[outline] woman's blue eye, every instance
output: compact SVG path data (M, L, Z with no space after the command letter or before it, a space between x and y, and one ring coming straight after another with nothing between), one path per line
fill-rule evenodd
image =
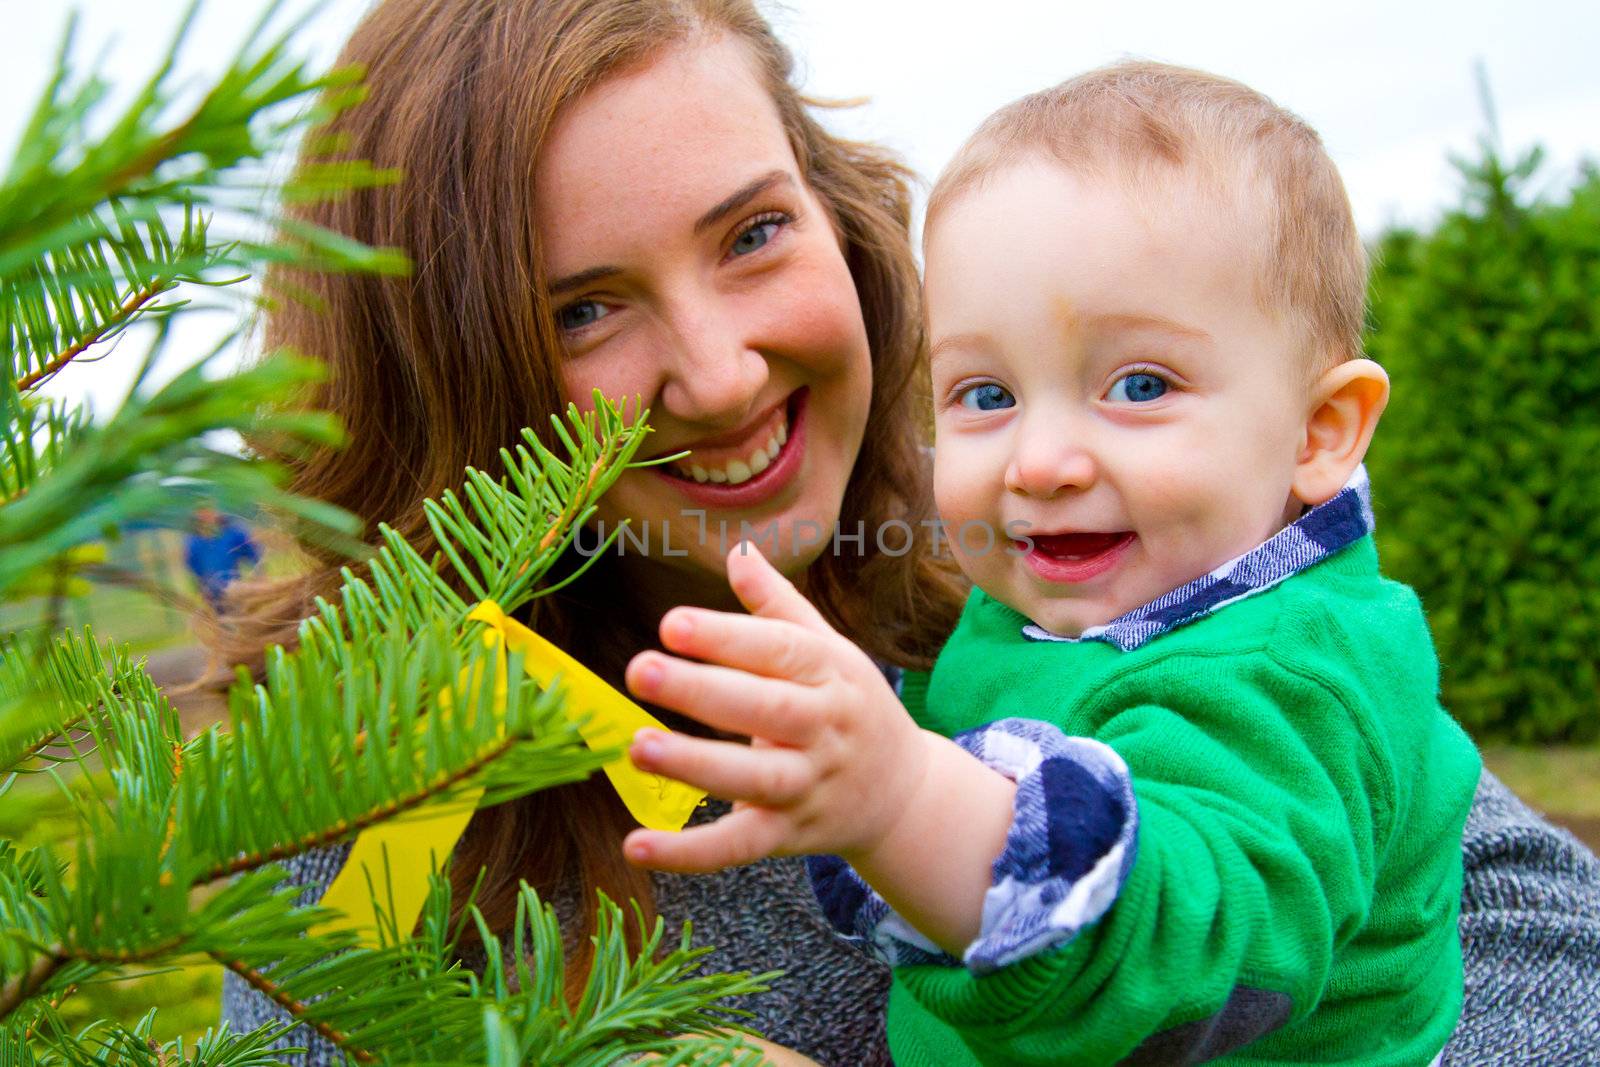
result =
M1015 403L1013 396L1004 387L991 383L986 383L963 390L960 399L961 404L971 410L990 411L1012 407Z
M557 312L558 323L563 330L575 330L592 324L610 312L599 302L592 300L583 300L565 306Z
M1108 394L1110 399L1137 403L1150 401L1160 398L1168 391L1169 385L1165 380L1154 374L1141 372L1127 375L1114 382Z
M747 229L736 238L730 248L730 255L743 256L762 248L775 235L779 225L778 220L768 220L756 224Z

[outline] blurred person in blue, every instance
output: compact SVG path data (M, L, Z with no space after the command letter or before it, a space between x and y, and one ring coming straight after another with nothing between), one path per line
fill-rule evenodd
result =
M260 560L260 549L242 522L212 507L200 507L193 512L191 530L185 541L185 565L194 576L205 599L214 612L221 612L225 591L246 566L252 566Z

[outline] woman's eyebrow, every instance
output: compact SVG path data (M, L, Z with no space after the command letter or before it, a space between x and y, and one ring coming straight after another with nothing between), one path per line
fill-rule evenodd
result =
M697 235L717 224L726 216L739 209L774 186L781 183L793 185L795 180L786 170L777 169L760 176L743 186L705 213L694 223L693 232Z
M552 297L558 296L565 292L583 287L601 279L621 273L621 268L613 266L596 266L574 274L557 279L548 286L548 294Z

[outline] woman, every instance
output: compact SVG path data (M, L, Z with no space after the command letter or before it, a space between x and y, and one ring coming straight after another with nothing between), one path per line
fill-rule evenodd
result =
M573 397L641 395L652 411L651 455L694 449L695 466L629 472L603 501L606 526L627 515L655 548L601 560L584 581L539 604L532 624L616 682L631 654L654 643L655 623L672 603L729 607L717 532L747 526L836 627L890 666L926 667L955 618L962 590L926 546L893 556L872 535L887 522L931 519L928 473L921 459L920 330L905 173L885 152L827 135L789 84L789 57L747 0L386 0L358 28L342 58L368 67L369 100L336 123L350 154L406 170L405 182L318 209L315 220L370 243L404 247L417 266L411 279L300 278L326 308L285 307L270 320L267 339L330 359L332 380L314 401L345 419L351 446L300 462L293 488L396 526L427 551L419 501L457 483L466 464L492 468L499 447ZM887 1063L881 1024L886 972L833 939L813 907L799 860L778 860L705 878L646 877L621 862L620 841L629 824L603 777L478 814L456 854L457 881L490 865L481 900L494 927L505 930L519 877L556 901L574 952L586 946L594 889L641 900L672 920L691 919L715 969L786 969L788 975L749 1006L767 1037L827 1064ZM336 585L335 559L313 574L236 602L250 619L227 651L242 662L289 635L313 596ZM303 858L296 870L314 898L343 861L339 851ZM271 1005L231 984L225 1010L236 1026L258 1023Z
M658 549L605 558L561 599L540 601L533 625L614 680L672 603L732 604L720 569L719 526L749 523L834 623L888 664L927 666L954 620L962 593L951 571L924 553L886 556L868 539L825 554L828 534L932 517L914 389L922 345L905 173L885 152L827 135L788 84L788 56L747 3L406 0L379 5L357 30L342 59L366 66L370 99L335 124L351 154L405 168L405 182L320 209L314 220L374 244L404 247L417 266L409 280L298 277L326 309L286 306L269 319L266 342L328 357L332 381L315 401L345 418L351 445L298 465L293 486L377 522L392 521L427 552L420 500L459 483L465 465L493 468L499 448L572 398L642 396L652 411L651 455L693 449L700 469L629 472L603 500L602 521L629 516ZM497 928L509 925L519 877L555 899L581 955L597 888L694 922L697 939L716 948L711 968L788 971L771 993L749 1004L768 1037L831 1063L885 1063L881 1019L887 972L833 937L814 907L799 859L707 879L650 878L621 861L620 839L630 824L605 779L597 779L480 813L456 854L458 881L490 862L480 902ZM336 584L338 559L323 559L322 571L247 599L232 657L254 659ZM343 857L336 852L302 860L299 876L324 885ZM237 1025L260 1018L242 989L229 988L229 1013Z

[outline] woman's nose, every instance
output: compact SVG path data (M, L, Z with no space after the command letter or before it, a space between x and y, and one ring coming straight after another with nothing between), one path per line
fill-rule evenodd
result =
M1098 464L1091 449L1073 439L1072 430L1060 420L1033 420L1033 425L1024 426L1019 433L1005 472L1005 485L1008 491L1029 496L1048 498L1064 492L1085 489L1093 485L1099 475Z
M765 357L752 342L735 316L704 311L692 316L678 316L673 325L661 403L674 417L688 422L737 425L746 417L765 385L770 371Z

